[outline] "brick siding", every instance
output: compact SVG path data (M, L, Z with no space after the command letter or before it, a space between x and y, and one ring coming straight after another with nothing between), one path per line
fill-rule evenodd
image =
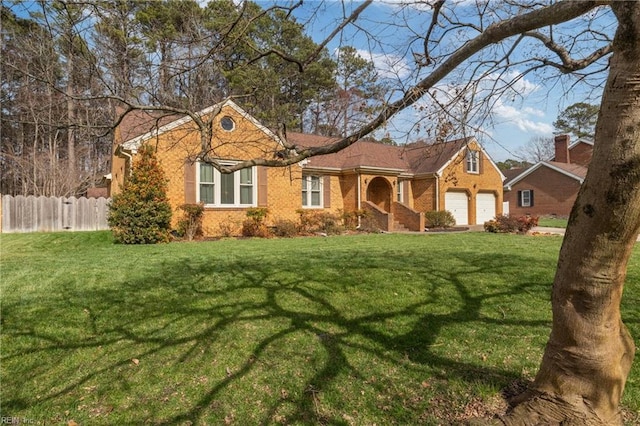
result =
M565 217L569 215L572 207L577 195L580 185L579 181L569 177L547 167L541 167L529 175L523 180L513 185L510 191L505 191L504 197L509 203L510 215L520 216L521 215L533 215L537 216L546 215L555 215L561 217ZM534 190L534 205L531 207L518 207L518 191L523 190Z

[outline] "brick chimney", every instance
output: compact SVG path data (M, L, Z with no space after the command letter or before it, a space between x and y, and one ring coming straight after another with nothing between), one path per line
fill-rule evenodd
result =
M566 134L562 134L564 135L559 135L555 136L554 140L555 146L555 161L562 163L570 163L570 159L569 146L570 136Z

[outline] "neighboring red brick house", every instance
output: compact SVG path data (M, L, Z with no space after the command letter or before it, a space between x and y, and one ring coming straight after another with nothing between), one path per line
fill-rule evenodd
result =
M153 143L157 148L157 154L169 180L168 198L176 211L181 204L200 202L205 204L203 227L206 235L221 234L221 225L235 227L238 231L249 207L268 207L268 223L281 219L298 220L300 209L310 209L338 214L363 209L371 212L382 230L406 229L424 231L424 212L432 210L451 210L459 225L482 223L502 213L502 192L503 176L474 137L432 145L421 143L399 146L359 141L338 153L309 158L298 164L284 168L251 167L229 175L221 174L210 165L192 160L200 148L197 128L190 118L166 117L154 118L147 114L136 112L127 115L115 132L110 191L113 195L118 192L127 176L138 149L142 143ZM277 153L284 148L279 138L230 100L222 104L203 110L200 115L215 114L212 146L216 147L212 155L221 160L235 162ZM290 132L287 141L300 147L328 144L336 139Z
M509 176L504 186L504 201L509 203L509 214L517 216L524 215L568 217L580 187L586 176L587 168L592 156L593 142L584 139L580 139L570 144L568 135L557 135L555 139L555 155L551 160L540 162L514 175L512 171L505 173Z

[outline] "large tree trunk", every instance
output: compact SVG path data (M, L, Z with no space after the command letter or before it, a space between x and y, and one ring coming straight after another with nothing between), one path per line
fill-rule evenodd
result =
M621 320L620 307L628 260L634 246L640 226L640 2L613 2L612 7L619 21L619 25L614 42L614 53L610 63L610 73L604 92L596 130L593 158L588 173L572 211L559 259L552 292L553 320L552 330L533 389L503 422L507 424L535 425L540 424L622 424L619 405L635 352L633 340Z

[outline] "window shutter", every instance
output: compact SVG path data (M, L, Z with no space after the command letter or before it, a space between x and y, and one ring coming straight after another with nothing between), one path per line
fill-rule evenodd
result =
M258 166L257 170L258 200L258 206L262 207L266 207L268 205L267 186L267 182L268 168L264 166Z
M185 198L185 203L190 204L194 204L197 202L196 195L196 168L197 164L191 160L187 159L184 166L184 182L185 186L184 190Z
M534 191L532 190L530 190L530 207L533 207L534 205Z
M323 190L324 192L323 197L324 195L323 206L325 208L330 208L331 206L331 190L330 185L331 177L329 176L324 176L323 181Z
M518 190L520 191L517 191L517 205L518 207L522 207L522 191Z

